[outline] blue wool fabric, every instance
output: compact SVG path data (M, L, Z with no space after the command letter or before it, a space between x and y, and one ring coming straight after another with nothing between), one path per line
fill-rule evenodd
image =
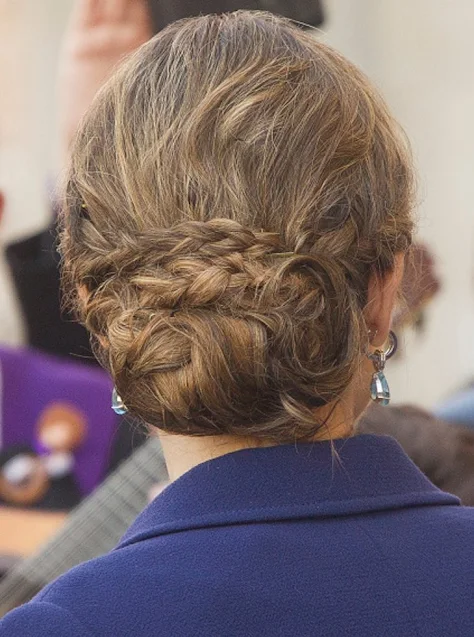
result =
M0 623L0 636L97 637L187 636L232 637L272 636L449 637L474 635L474 509L462 507L454 496L441 492L414 466L395 441L387 437L359 436L344 441L292 445L239 451L199 465L169 486L139 517L113 552L73 569L41 592L33 601L9 614Z

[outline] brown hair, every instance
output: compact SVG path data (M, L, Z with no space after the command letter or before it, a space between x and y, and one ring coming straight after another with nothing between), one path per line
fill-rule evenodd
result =
M282 19L264 13L238 12L221 16L206 16L173 23L125 62L94 103L75 142L66 187L62 248L67 287L85 292L75 304L82 322L105 345L98 348L128 409L148 423L166 431L190 435L234 434L280 441L309 438L319 427L314 408L338 399L350 383L367 345L367 329L362 320L370 273L391 270L396 252L406 250L411 241L412 169L405 139L379 96L362 73L332 49Z

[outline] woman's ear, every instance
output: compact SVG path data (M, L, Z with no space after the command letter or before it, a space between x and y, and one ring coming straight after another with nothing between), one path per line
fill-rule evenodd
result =
M368 302L365 311L365 315L366 323L372 335L371 344L375 347L380 348L387 341L391 325L392 315L396 304L399 291L402 282L404 270L405 256L402 252L395 256L393 269L382 276L376 273L372 274L369 281L368 298Z

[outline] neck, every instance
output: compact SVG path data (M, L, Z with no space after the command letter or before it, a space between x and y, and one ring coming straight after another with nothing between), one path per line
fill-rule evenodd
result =
M160 432L160 439L169 475L172 482L188 471L199 464L239 450L271 446L278 444L273 441L267 441L255 438L223 435L204 437L183 436ZM304 442L315 442L349 437L352 433L355 418L353 407L348 405L348 401L341 401L335 405L330 405L316 412L315 423L320 422L325 424L318 429L316 434Z

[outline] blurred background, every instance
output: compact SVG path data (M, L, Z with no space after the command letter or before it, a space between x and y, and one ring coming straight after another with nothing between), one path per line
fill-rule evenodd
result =
M109 377L93 363L85 332L60 316L57 259L52 226L54 185L61 176L60 150L69 144L67 126L61 136L60 117L68 114L76 128L74 105L87 106L90 100L81 99L81 81L97 89L94 73L108 60L88 49L90 65L82 78L76 48L61 49L61 43L81 36L87 44L88 28L72 19L73 31L65 31L74 5L92 8L95 0L0 0L0 413L0 614L27 600L46 583L79 562L109 550L167 478L158 442L146 439L136 422L110 409L112 385ZM474 215L471 210L474 200L474 81L472 77L474 8L473 0L323 0L324 24L314 35L330 43L362 68L378 86L411 140L419 173L418 216L419 223L417 268L409 268L404 287L410 314L399 311L396 329L402 347L386 369L395 407L372 406L358 425L361 432L392 434L436 486L458 495L465 504L474 506ZM152 29L144 0L120 0L132 15L140 3L145 9L145 39L140 18L136 18L135 46L149 37ZM280 1L293 11L319 6L316 0ZM115 42L124 22L109 23L112 34L104 48ZM57 80L60 61L69 73L63 73L59 102ZM153 0L155 8L172 6L172 0ZM173 0L183 6L194 7L194 0ZM261 5L279 4L277 0L262 0Z
M363 68L381 90L411 139L419 171L419 236L435 256L435 266L442 283L441 291L424 311L423 330L407 329L402 336L402 354L390 365L389 376L395 400L431 407L474 377L474 242L474 123L474 82L472 77L474 4L471 0L456 0L455 4L440 0L356 0L326 0L322 37ZM72 0L0 0L0 74L2 81L0 104L0 187L4 190L7 202L1 235L4 244L29 234L45 226L49 217L48 185L57 177L55 148L55 82L60 41L72 6ZM22 322L3 262L0 273L0 342L15 345L23 340Z

